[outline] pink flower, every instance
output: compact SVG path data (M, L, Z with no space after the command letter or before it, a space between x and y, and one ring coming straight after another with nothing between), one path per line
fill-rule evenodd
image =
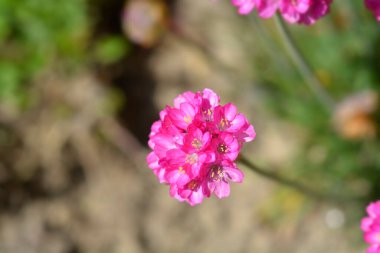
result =
M178 195L183 199L187 200L188 203L193 206L194 205L200 204L202 202L205 195L205 185L202 178L195 178L190 181L183 187L179 189L178 190Z
M216 107L214 111L214 121L216 129L216 131L222 132L224 131L228 132L235 133L239 132L243 127L246 122L246 118L241 114L237 114L237 109L233 104L229 103L227 105L221 106Z
M243 115L239 113L233 104L219 105L220 99L216 93L209 89L205 89L201 92L185 92L174 99L174 107L167 106L160 114L160 120L153 123L149 137L148 145L152 150L147 157L147 163L157 177L160 183L170 184L170 195L180 201L187 201L191 206L201 203L205 197L210 197L213 192L219 199L229 196L230 190L229 182L241 183L243 179L243 174L234 163L244 143L254 140L256 134L253 127Z
M240 147L237 139L235 135L225 132L224 132L219 135L219 138L214 138L211 145L212 145L213 150L215 150L216 156L219 160L227 160L234 161L237 157L240 150Z
M256 8L258 12L260 17L265 18L271 18L278 10L287 22L291 23L295 23L309 25L313 24L320 18L326 15L329 11L329 7L333 0L232 0L232 4L238 7L238 12L243 15L248 14ZM375 0L371 0L374 2Z
M364 234L364 240L371 246L367 249L366 253L380 253L380 201L375 202L371 203L367 206L366 212L367 210L368 217L363 218L361 224L361 229L363 230Z
M207 178L208 182L208 188L210 192L214 192L217 197L221 198L229 196L230 190L229 181L235 182L239 183L242 182L244 176L242 172L238 169L235 164L226 159L218 163L211 165Z
M283 0L282 4L280 8L280 11L283 17L290 23L296 23L308 25L314 24L317 20L326 15L329 11L329 7L332 1L333 0Z
M373 13L379 22L380 20L380 1L378 0L365 0L365 5L369 10L373 12Z

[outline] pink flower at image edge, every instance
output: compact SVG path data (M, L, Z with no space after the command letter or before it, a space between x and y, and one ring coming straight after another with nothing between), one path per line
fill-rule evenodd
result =
M364 240L371 246L367 249L366 253L380 253L380 201L376 201L378 202L373 202L368 205L366 209L368 216L363 218L361 222L361 229L363 230L364 234Z
M378 21L380 21L380 1L378 0L365 0L365 6L371 11L372 11Z
M243 15L247 15L255 9L257 10L260 17L263 18L269 18L273 17L278 10L285 20L290 23L296 23L301 24L310 25L314 24L317 20L326 15L329 11L330 5L332 2L332 0L231 0L233 5L234 5L238 8L238 12Z
M185 201L192 205L200 204L205 197L209 197L213 194L220 199L230 195L230 182L242 183L244 175L236 166L235 161L244 143L254 140L256 134L253 127L248 121L244 115L237 112L237 108L233 104L219 105L220 97L210 89L205 89L201 92L185 92L174 98L174 107L168 106L160 112L160 119L152 124L148 145L152 150L147 157L148 164L155 174L160 182L170 186L170 195L180 201Z

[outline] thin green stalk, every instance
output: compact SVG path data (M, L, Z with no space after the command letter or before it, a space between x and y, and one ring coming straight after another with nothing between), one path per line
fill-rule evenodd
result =
M346 202L359 201L363 200L363 197L338 195L330 193L324 193L317 191L291 179L285 178L277 174L263 169L257 166L248 159L242 155L239 155L238 161L252 171L268 179L280 184L288 187L300 193L308 196L314 199L322 201L338 203L337 202L343 203L341 202Z
M327 111L331 111L334 107L335 102L334 101L325 89L324 87L318 79L314 74L309 64L300 51L291 35L282 18L277 14L275 18L278 30L281 36L286 49L289 55L303 77L305 79L306 83L310 89L326 109Z

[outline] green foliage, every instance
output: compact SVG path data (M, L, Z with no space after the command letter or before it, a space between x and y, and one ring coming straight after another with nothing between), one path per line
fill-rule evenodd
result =
M120 59L123 55L124 56L128 49L128 44L127 44L125 39L121 37L117 36L110 36L112 37L107 37L102 39L97 42L95 50L95 54L96 60L100 62L100 63L107 64L113 63Z
M341 138L333 128L333 111L326 112L318 100L307 87L304 80L287 55L281 42L281 38L267 34L266 40L279 40L268 48L269 43L261 42L259 53L256 60L259 76L264 89L271 95L267 102L269 107L283 119L292 122L305 129L308 137L300 149L292 173L308 183L312 177L321 179L312 181L313 187L328 191L342 191L350 194L380 194L378 185L380 165L379 153L380 149L379 140L358 140L354 141ZM311 27L297 26L288 26L298 46L311 65L315 74L320 80L330 95L338 102L348 96L356 92L370 89L378 91L380 86L380 74L379 70L380 54L380 37L378 24L368 11L363 10L363 6L352 1L343 1L338 8L333 9L330 15L322 19L315 25Z
M24 93L28 85L35 75L50 64L54 64L57 59L63 62L67 61L73 63L82 57L83 50L86 45L87 34L86 33L88 24L86 12L86 5L84 0L57 0L53 1L45 0L0 0L0 100L17 105L22 104L27 98Z

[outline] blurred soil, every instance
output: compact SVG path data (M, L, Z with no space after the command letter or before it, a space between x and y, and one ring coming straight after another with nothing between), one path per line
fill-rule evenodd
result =
M353 248L351 238L359 237L356 232L350 233L340 222L344 214L343 207L312 202L293 192L279 188L242 167L246 175L244 183L232 186L231 196L225 200L207 199L200 206L192 207L170 198L167 186L160 185L145 163L145 157L148 151L145 146L150 125L157 117L157 111L186 89L197 90L208 87L221 94L223 104L232 101L252 121L258 134L257 139L243 150L252 160L269 168L290 164L292 156L297 148L300 132L289 124L275 119L263 106L266 94L252 82L254 75L250 57L255 38L249 38L248 28L226 4L207 1L182 0L171 7L175 12L172 22L176 24L176 30L167 33L154 49L145 49L135 46L132 55L113 66L99 66L94 70L84 70L69 78L59 72L42 75L35 90L39 102L29 111L16 115L3 113L0 122L0 137L6 145L0 148L0 253L167 253L258 252L262 253L281 252L285 253L356 252L363 249ZM126 96L124 107L116 121L107 110L110 84ZM117 24L101 24L99 30L121 32ZM112 1L116 9L122 6L121 1ZM357 228L357 223L345 226Z

